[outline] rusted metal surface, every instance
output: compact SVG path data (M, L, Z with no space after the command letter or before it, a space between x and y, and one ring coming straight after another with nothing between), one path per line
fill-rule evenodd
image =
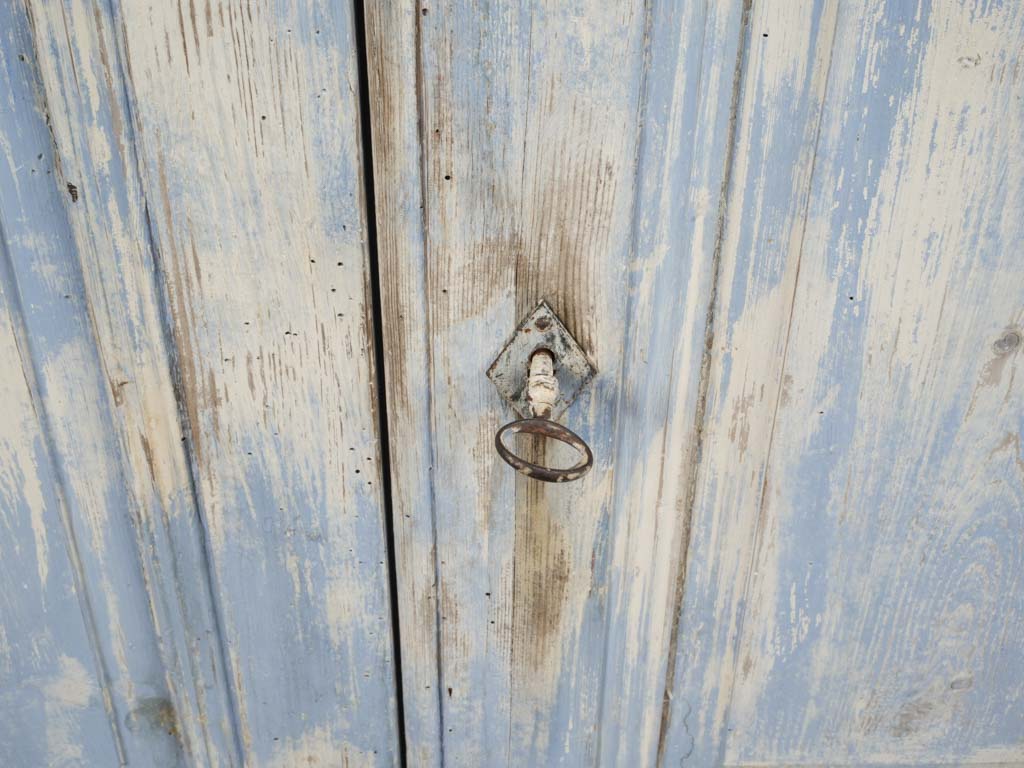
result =
M550 419L564 411L593 375L594 371L582 350L546 302L542 301L524 321L487 372L501 393L524 418L504 425L495 434L495 447L502 459L523 475L542 481L560 483L578 479L588 472L593 463L592 451L584 440L567 428ZM503 443L502 437L506 432L530 434L554 439L574 447L583 457L574 467L559 469L532 462L517 455ZM564 379L572 388L566 397L561 383Z
M523 475L545 482L562 483L579 479L589 471L593 463L593 454L586 442L567 427L545 418L529 418L515 421L501 427L495 436L495 448L503 460ZM506 433L517 434L528 434L556 440L572 447L580 453L582 458L575 466L565 469L548 467L531 462L516 455L504 444L503 437Z
M556 419L567 409L596 373L595 367L546 301L541 301L533 311L520 325L490 367L487 374L502 396L520 417L528 418L534 415L530 407L527 388L530 361L538 350L547 349L558 362L554 372L557 380L558 394L551 406L550 418Z
M552 408L559 395L557 369L552 352L542 347L530 357L526 391L531 417L515 421L500 428L496 434L495 441L496 450L503 460L523 475L542 481L560 483L578 479L588 472L593 463L593 454L585 441L566 427L550 420ZM583 459L575 465L567 469L560 469L531 462L513 453L504 443L502 437L506 432L530 434L541 437L549 437L569 445L578 451Z

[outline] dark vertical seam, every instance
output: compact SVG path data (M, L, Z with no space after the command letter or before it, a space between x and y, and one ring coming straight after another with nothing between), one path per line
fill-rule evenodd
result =
M631 262L636 256L639 234L639 224L642 193L641 169L643 158L643 150L648 137L645 118L649 101L648 81L653 54L651 36L654 12L653 7L655 0L644 0L643 40L643 60L638 91L636 114L637 123L633 163L633 194L629 238ZM620 368L615 389L616 397L612 435L615 442L615 459L625 438L621 432L627 357L631 349L633 325L630 321L636 306L636 292L631 284L626 297L624 317L626 321L620 353ZM602 758L604 728L603 723L605 706L609 645L611 633L611 606L605 601L604 631L596 716L597 738L594 755L596 766L603 765ZM603 553L600 562L606 585L608 580L610 519L604 534ZM612 514L620 512L616 506L616 491L618 484L618 473L612 471L608 495Z
M384 530L386 539L388 583L393 665L393 682L395 691L399 764L404 767L407 763L404 696L402 673L402 649L399 610L391 463L391 443L389 434L382 305L373 156L368 54L364 0L353 0L354 40L358 74L358 109L364 206L367 236L366 255L369 271L371 314L368 331L372 342L372 360L375 378L376 411L379 445Z
M726 735L728 731L726 727L731 713L737 662L736 656L742 641L746 615L746 607L752 582L753 565L757 555L759 542L763 533L765 501L778 414L781 402L793 320L802 261L807 221L811 200L821 132L831 75L840 10L837 5L829 47L829 54L815 130L812 155L807 184L807 196L802 213L801 231L782 356L765 458L761 487L759 491L750 557L744 577L743 591L733 642L733 660L723 726L719 739L717 758L720 762L724 757Z
M113 684L103 653L88 584L77 543L77 538L67 500L68 481L57 459L59 454L53 435L53 426L39 390L39 373L25 321L24 309L2 222L0 220L0 286L9 297L10 307L9 314L24 377L42 437L47 460L54 477L54 486L65 537L65 543L72 569L76 594L96 668L104 705L118 758L122 767L128 763L119 717L113 699Z
M428 129L425 123L426 107L422 22L418 0L412 0L413 14L415 21L414 33L415 59L415 88L419 157L419 167L421 226L423 253L423 287L424 315L423 332L424 350L427 357L427 382L425 388L425 401L430 427L429 443L430 453L430 467L428 468L433 559L433 567L435 634L435 671L437 680L438 736L439 766L445 766L445 721L443 692L444 686L441 621L441 577L436 494L434 475L436 456L433 388L434 374L434 362L431 341L431 324L430 304L427 290L430 247L428 200L428 162L427 158L428 138Z
M678 650L684 603L686 574L692 535L692 518L696 499L697 479L701 464L707 415L707 401L715 334L715 324L721 269L721 261L735 153L736 131L750 39L750 20L753 0L744 0L740 23L738 48L733 75L723 174L720 191L711 268L711 279L705 323L705 333L694 422L694 446L684 499L683 518L686 529L686 540L677 569L674 602L675 609L670 634L656 762L657 767L664 763L673 698Z
M206 590L212 610L213 627L217 637L217 649L229 711L234 751L229 757L238 766L245 764L237 697L239 693L230 682L228 672L231 668L224 630L223 609L215 583L215 573L212 566L213 556L208 535L208 516L198 487L196 457L187 410L181 369L174 340L173 321L168 298L163 289L167 286L158 278L164 271L150 213L138 150L136 123L126 69L123 59L127 53L117 41L117 0L108 0L107 4L114 42L114 55L125 109L125 130L134 163L130 172L134 175L145 223L147 247L154 267L149 271L150 286L160 318L160 334L170 373L180 431L184 440L190 499L200 524L197 529L202 555L202 586ZM177 569L175 564L175 588L181 601L181 582L177 578ZM197 679L193 668L194 684L202 685L201 678ZM209 724L204 723L200 725L205 733ZM122 37L123 46L127 46L127 39ZM182 619L186 617L182 606Z

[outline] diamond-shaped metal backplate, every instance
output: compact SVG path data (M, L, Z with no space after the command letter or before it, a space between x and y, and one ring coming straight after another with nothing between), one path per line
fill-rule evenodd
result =
M492 364L487 373L501 395L522 419L532 416L526 397L526 387L530 358L539 349L547 349L553 353L555 364L554 372L559 384L559 393L552 410L551 418L556 419L564 412L593 377L597 370L548 304L542 300L535 309L519 326L512 337Z

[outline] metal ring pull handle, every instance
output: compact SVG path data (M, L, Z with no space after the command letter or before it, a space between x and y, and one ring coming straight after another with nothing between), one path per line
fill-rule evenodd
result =
M558 396L558 382L554 375L554 362L552 352L541 348L530 358L527 398L534 417L516 420L501 427L495 435L495 447L502 459L517 471L529 477L546 482L560 483L579 479L589 471L593 464L593 453L585 441L566 427L550 419L552 407ZM572 467L564 469L543 466L526 460L516 455L505 444L503 438L506 432L535 435L556 440L570 446L580 453L582 459Z
M545 418L527 418L509 423L500 428L495 437L495 446L502 459L520 473L541 481L560 483L578 479L587 473L593 464L593 454L585 441L569 429L558 423ZM582 460L572 467L565 469L552 468L530 462L514 454L502 441L506 432L536 435L550 438L571 446L581 454Z

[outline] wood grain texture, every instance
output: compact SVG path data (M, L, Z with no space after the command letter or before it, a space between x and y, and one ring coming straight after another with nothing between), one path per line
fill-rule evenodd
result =
M368 40L390 426L408 742L415 765L525 765L653 764L657 754L665 676L673 634L697 404L743 5L711 10L686 3L488 5L446 2L368 8ZM514 414L499 399L484 373L520 320L542 297L549 301L597 364L598 377L564 420L596 450L596 468L579 483L544 487L514 475L494 454L493 433ZM551 462L572 458L550 449Z
M1024 759L1021 661L1017 648L1024 618L1021 524L1024 496L1019 379L1024 181L1019 151L1024 127L1020 74L1024 17L1018 4L860 2L815 4L813 14L786 2L755 4L725 242L705 445L693 525L682 632L695 638L681 652L667 752L686 756L685 765L833 765L1020 764Z
M419 5L414 3L370 3L366 5L367 72L370 95L382 322L389 435L395 447L391 460L392 516L395 534L394 552L402 643L402 674L405 734L408 764L412 766L442 765L443 696L440 674L438 583L436 532L441 513L434 499L434 456L431 398L424 379L432 367L428 330L427 262L425 256L422 127L419 111Z
M128 477L125 491L147 584L181 741L192 759L222 766L241 763L219 631L207 576L207 560L177 403L132 130L118 58L111 14L105 5L28 3L45 91L46 119L57 145L54 173L69 211L90 319L99 349L107 399L112 401L111 423L115 427Z
M5 280L0 293L0 351L6 364L0 368L0 393L7 408L0 432L0 522L4 534L0 543L0 692L0 758L9 765L117 764L122 747L112 730L105 705L106 681L95 673L93 648L76 593L74 562L65 549L62 495L37 412L30 384L19 361L32 368L32 361L20 358L17 308L7 295L11 285Z
M187 492L193 508L185 517L205 559L169 585L203 577L209 561L213 625L195 631L190 648L212 668L216 707L197 702L198 739L210 754L199 763L290 766L323 763L393 764L397 759L396 714L370 335L361 158L351 8L325 3L270 7L235 4L98 3L73 1L32 3L38 47L51 55L43 71L64 172L89 210L76 221L90 301L122 418L142 432L143 455L161 501Z
M177 735L186 725L165 675L164 661L152 621L153 607L140 570L135 514L114 423L113 408L94 338L75 243L64 204L69 196L55 164L28 20L22 7L6 3L0 10L0 300L0 374L3 406L0 421L0 517L3 521L0 596L0 758L5 765L181 765L184 757Z
M357 90L350 7L328 3L266 9L243 3L201 8L127 2L118 9L130 96L157 247L161 255L197 472L205 509L247 763L287 766L315 762L385 764L397 762L396 714L373 370Z

